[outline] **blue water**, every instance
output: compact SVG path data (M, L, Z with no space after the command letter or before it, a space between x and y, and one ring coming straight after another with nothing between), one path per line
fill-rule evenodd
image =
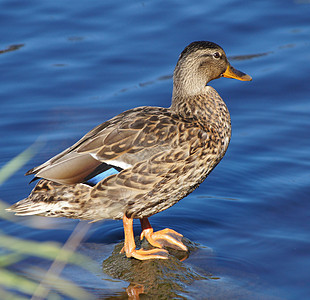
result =
M198 281L186 287L185 298L240 299L306 299L310 294L310 200L310 159L310 87L309 83L310 65L310 4L309 0L281 1L277 0L257 1L226 0L221 1L83 1L2 1L0 5L0 86L0 134L0 166L4 164L38 140L41 146L37 155L1 186L0 198L10 204L25 197L33 187L23 175L27 170L41 163L69 146L94 126L129 108L144 105L169 106L172 88L171 76L179 54L188 43L197 40L209 40L220 44L225 50L233 66L253 76L253 81L247 83L226 79L210 82L226 102L231 114L233 131L231 143L224 159L197 190L170 209L152 217L151 222L156 229L171 227L199 245L201 249L187 259L184 264L198 266L220 278L216 283L209 281ZM1 221L1 229L7 233L35 240L65 242L77 221L60 219L52 222L56 229L33 229L24 225ZM98 258L98 266L113 249L113 245L122 239L122 223L114 221L93 225L84 243L99 245L89 254ZM101 289L99 296L120 295L129 283L120 280L111 283L108 276L98 271L101 279L83 276L78 281L84 287ZM65 276L76 280L75 272L69 269ZM37 222L51 222L39 217Z

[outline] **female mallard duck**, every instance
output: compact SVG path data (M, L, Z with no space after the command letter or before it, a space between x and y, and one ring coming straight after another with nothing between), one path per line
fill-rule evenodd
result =
M223 49L215 43L203 41L190 43L181 53L174 72L172 103L171 108L151 107L139 107L124 112L93 129L72 146L41 165L28 171L25 175L34 174L40 180L27 198L11 206L8 210L13 211L18 215L39 215L51 217L65 217L96 221L104 219L123 219L125 241L123 251L127 256L142 260L157 258L166 259L169 253L162 248L166 246L186 251L187 247L181 241L182 235L169 228L154 233L148 219L149 217L172 206L191 192L202 182L220 161L226 152L231 136L230 116L227 107L215 89L207 85L209 81L221 77L233 78L244 81L250 81L251 77L231 67ZM152 250L136 249L133 232L133 218L140 219L142 229L141 238L145 237L149 243L157 248Z

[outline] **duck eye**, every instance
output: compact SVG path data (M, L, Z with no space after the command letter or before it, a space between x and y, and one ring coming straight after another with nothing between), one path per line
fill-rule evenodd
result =
M214 58L218 59L222 56L221 55L219 52L215 52L213 55Z

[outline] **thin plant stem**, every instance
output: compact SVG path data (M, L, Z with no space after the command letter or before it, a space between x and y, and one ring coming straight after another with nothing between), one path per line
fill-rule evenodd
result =
M47 296L50 290L48 282L50 277L57 277L60 275L66 264L63 257L60 262L59 256L68 255L61 251L60 251L41 281L37 288L33 294L31 300L35 300L46 299ZM66 242L63 246L61 250L66 250L75 251L83 239L90 228L91 224L82 222L79 222L70 236Z

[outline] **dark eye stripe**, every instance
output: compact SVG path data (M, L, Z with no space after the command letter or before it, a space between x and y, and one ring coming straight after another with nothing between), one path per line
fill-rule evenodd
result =
M213 57L217 59L222 57L222 55L218 52L216 52L212 54L203 54L199 57Z
M207 54L203 54L199 57L212 57L214 55Z

